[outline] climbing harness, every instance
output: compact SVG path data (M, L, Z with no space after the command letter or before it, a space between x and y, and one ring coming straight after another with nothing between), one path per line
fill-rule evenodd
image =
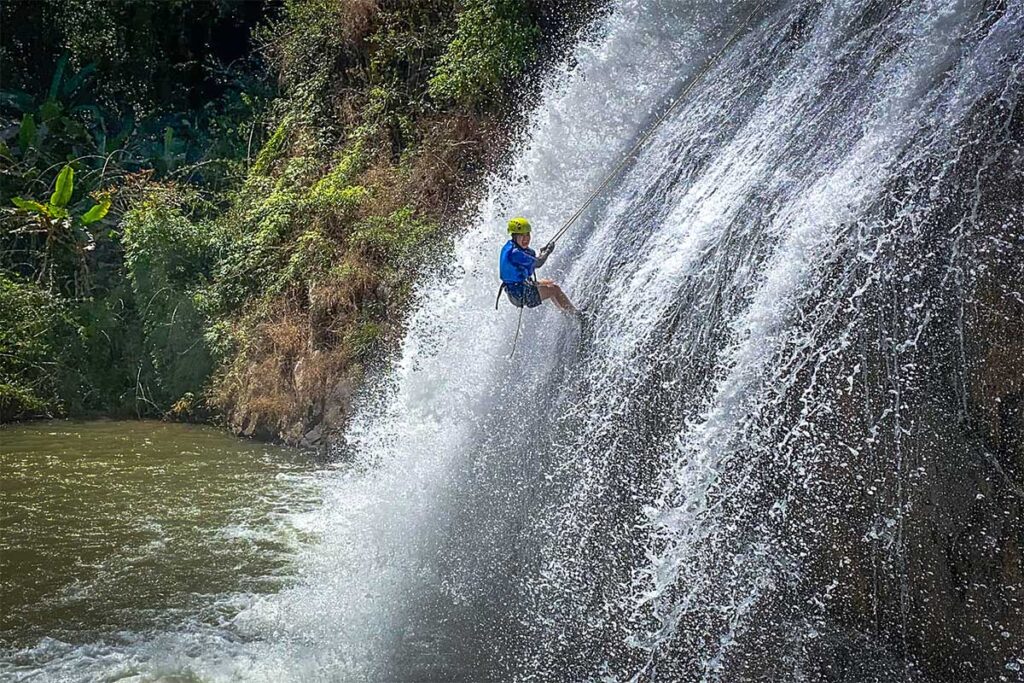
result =
M762 0L751 11L732 34L723 46L713 57L709 59L698 73L692 78L690 82L674 99L670 105L622 159L616 167L606 176L598 187L579 208L559 229L551 240L545 245L545 249L552 247L583 214L596 199L600 196L610 183L623 169L639 150L653 135L667 118L719 60L729 47L733 44L750 21L761 8L765 5L767 0Z
M508 294L509 300L512 305L518 308L536 307L537 303L531 304L527 303L530 301L528 293L521 297L517 297L511 293L508 287L508 283L503 282L500 284L495 304L495 310L498 310L499 305L501 298L501 294L504 292ZM533 275L524 282L519 284L533 286L535 289L539 284ZM516 303L516 298L520 299L520 303Z
M525 299L518 304L511 300L510 295L510 302L519 309L516 331L513 342L511 351L508 357L510 360L514 355L520 334L522 321L524 312L527 307ZM495 310L498 310L498 306L503 292L507 291L506 283L502 282L499 288L495 304ZM531 277L527 282L536 286L536 279Z
M541 251L553 249L556 243L585 212L590 206L604 191L615 177L624 169L627 164L653 135L668 117L720 59L736 40L750 21L765 4L768 0L762 0L757 3L715 55L708 60L647 131L623 157L620 161L604 178L600 184L560 228ZM516 331L509 359L514 355L520 332L525 304L520 309ZM495 307L496 311L502 293L505 289L504 282L499 289Z

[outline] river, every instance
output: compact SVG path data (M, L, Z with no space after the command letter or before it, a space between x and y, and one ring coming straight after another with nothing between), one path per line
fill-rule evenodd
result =
M117 667L117 651L163 632L232 639L231 622L256 596L277 591L291 580L294 556L307 538L295 520L319 501L315 462L298 451L238 439L213 428L145 421L52 422L12 426L0 430L0 481L2 485L0 544L3 608L0 618L0 642L6 652L0 674L26 675L41 666L62 662L74 669L90 660L89 650L103 649L113 678L131 674L136 662Z

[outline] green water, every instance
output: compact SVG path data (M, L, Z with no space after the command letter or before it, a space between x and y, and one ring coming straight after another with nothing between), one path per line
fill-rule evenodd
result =
M190 623L215 625L229 621L242 606L245 596L276 591L289 581L292 559L305 540L292 521L295 515L316 505L315 465L307 455L291 450L240 440L212 428L153 422L46 422L0 428L0 646L8 652L28 648L44 639L70 644L88 643L121 635L179 629Z

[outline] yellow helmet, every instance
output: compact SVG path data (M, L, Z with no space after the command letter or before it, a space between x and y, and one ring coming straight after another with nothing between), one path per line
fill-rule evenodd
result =
M531 225L527 219L520 217L512 218L508 223L508 231L510 235L523 234L529 234L531 231Z

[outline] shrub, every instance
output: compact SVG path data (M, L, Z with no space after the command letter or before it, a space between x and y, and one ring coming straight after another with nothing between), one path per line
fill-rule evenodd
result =
M425 250L433 253L434 246L429 239L439 232L437 223L418 217L412 207L404 207L386 216L369 216L354 227L350 242L382 260L389 261L395 266L408 265L418 251Z
M289 131L293 123L292 117L286 115L279 123L270 137L263 145L258 153L250 170L250 176L265 176L272 170L272 166L280 157L286 145Z
M468 0L458 16L455 36L440 59L429 85L429 94L436 100L453 102L466 106L492 103L501 92L504 85L519 75L535 56L535 47L540 35L537 27L531 21L524 5L520 0Z
M212 359L203 341L206 322L195 302L196 292L208 284L218 250L215 234L207 224L193 222L183 212L177 195L154 191L124 216L124 234L125 262L136 309L142 325L144 354L152 367L156 386L150 399L161 412L187 393L201 390L212 368Z
M65 407L61 394L68 391L69 375L66 364L70 359L65 354L66 348L78 341L81 331L71 316L68 304L52 294L31 283L10 277L0 271L0 422L31 416L50 416L62 413Z
M274 295L285 291L293 285L310 283L320 279L330 268L337 256L336 244L325 238L324 234L316 229L311 229L299 236L295 242L289 260L277 276L274 282L267 290L266 295Z

